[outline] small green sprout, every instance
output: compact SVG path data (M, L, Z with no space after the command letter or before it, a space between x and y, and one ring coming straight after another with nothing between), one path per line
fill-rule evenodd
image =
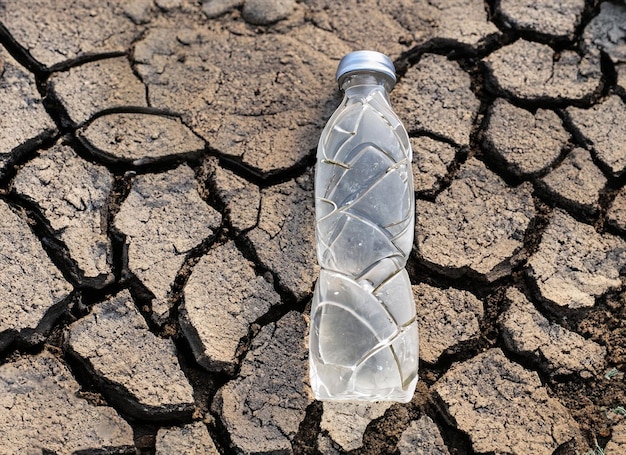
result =
M610 379L620 374L619 370L616 370L618 369L614 367L608 371L605 375L605 377L606 379Z
M626 408L625 408L622 406L618 406L610 410L614 413L626 416Z
M597 440L594 439L595 445L595 449L590 449L583 455L606 455L602 447L600 447L597 441Z

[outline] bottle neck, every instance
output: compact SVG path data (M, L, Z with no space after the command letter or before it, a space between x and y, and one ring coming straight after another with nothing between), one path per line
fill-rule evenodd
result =
M366 97L372 90L377 90L382 92L386 99L393 86L393 81L389 77L377 72L372 72L361 71L348 74L340 81L340 86L345 95L350 98L355 97Z

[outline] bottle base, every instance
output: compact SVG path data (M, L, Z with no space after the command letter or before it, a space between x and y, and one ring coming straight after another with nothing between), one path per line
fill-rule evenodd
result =
M376 384L375 378L362 378L356 377L348 370L331 366L312 363L310 367L310 380L314 398L320 401L352 401L369 402L390 401L404 403L411 401L418 381L417 370L401 384L397 383L386 387L380 384Z
M322 269L314 294L311 311L311 328L309 338L309 359L311 384L315 398L319 400L354 401L388 401L407 402L412 399L418 378L418 329L409 277L406 270L402 269L372 289L362 285L351 277Z
M401 389L396 391L396 389L388 391L382 390L378 390L374 393L347 392L332 394L320 390L314 391L314 398L319 401L337 401L352 402L356 401L363 402L374 402L387 401L403 403L409 402L413 397L417 381L417 379L405 390Z

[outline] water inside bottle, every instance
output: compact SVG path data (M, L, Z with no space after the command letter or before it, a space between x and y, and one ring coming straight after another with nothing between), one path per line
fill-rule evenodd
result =
M315 185L317 253L321 271L314 295L311 323L311 382L317 399L410 401L417 379L418 352L415 308L408 275L404 268L412 247L414 228L414 194L411 169L411 149L406 131L389 106L386 90L383 85L367 85L350 87L342 104L327 124L319 143Z

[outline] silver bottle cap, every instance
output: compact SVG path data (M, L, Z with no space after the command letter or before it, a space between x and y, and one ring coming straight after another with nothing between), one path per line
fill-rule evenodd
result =
M361 51L355 51L348 54L343 57L340 62L336 74L336 78L340 85L344 77L349 73L356 71L371 71L381 73L391 79L392 87L396 81L395 68L391 59L384 54L374 51L363 50Z

